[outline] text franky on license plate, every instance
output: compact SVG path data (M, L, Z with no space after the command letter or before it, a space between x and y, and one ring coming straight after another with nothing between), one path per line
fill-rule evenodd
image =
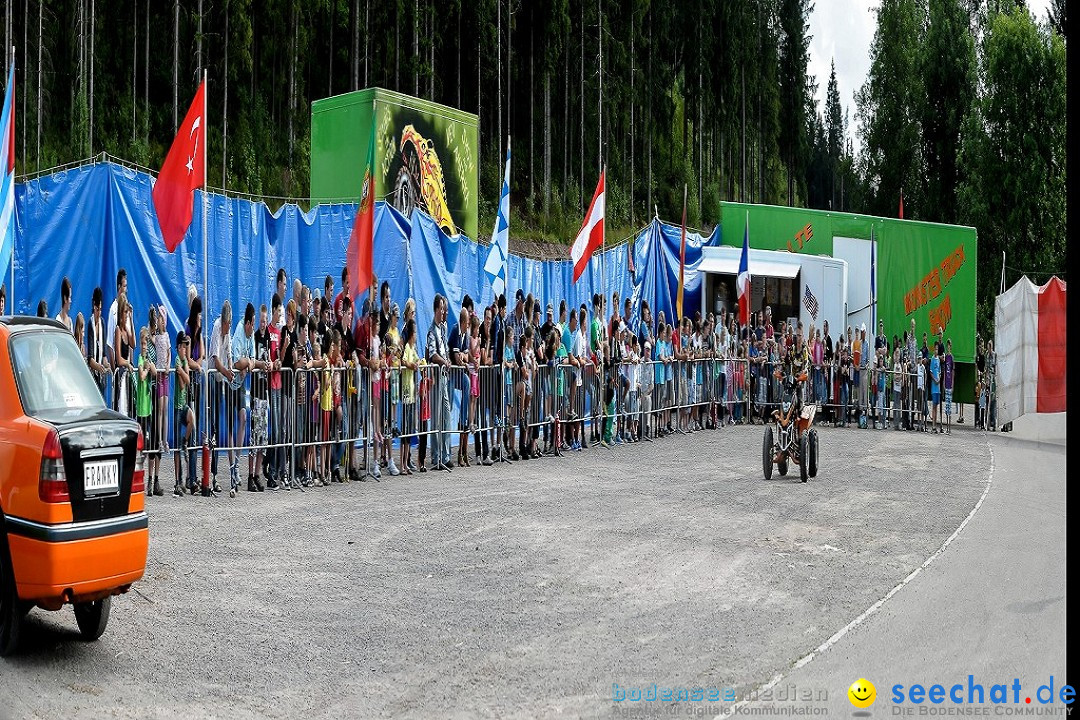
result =
M118 491L119 482L118 460L89 461L84 464L84 489L86 494L98 494Z

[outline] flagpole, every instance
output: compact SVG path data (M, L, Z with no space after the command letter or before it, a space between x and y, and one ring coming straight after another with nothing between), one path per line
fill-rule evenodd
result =
M373 358L371 338L373 324L380 321L379 311L376 304L374 261L374 205L376 201L374 167L369 164L365 171L359 202L358 212L363 213L364 193L367 189L368 175L370 172L370 194L372 221L370 242L371 266L369 272L368 299L371 305L371 311L367 317L367 331L368 363L377 362L378 358ZM375 371L370 367L367 376L367 402L366 412L367 426L373 439L378 431L373 427L374 415L374 399ZM373 474L378 465L381 448L372 445L372 466L370 473L367 455L369 442L365 441L363 447L364 478L369 476L378 482L379 478ZM374 145L376 141L377 113L377 103L373 93L372 100L371 127L369 143ZM369 160L374 156L373 150L370 146L367 155ZM406 240L406 246L411 249L411 230L410 238ZM412 287L411 266L409 272L409 283Z
M871 225L871 256L870 273L871 277L870 298L871 320L871 332L873 335L876 331L876 250L874 231L873 225Z
M15 280L15 235L13 231L12 236L12 245L10 263L10 303L13 308L16 307L14 290ZM14 85L14 73L16 54L15 46L12 45L11 49L12 81ZM12 99L13 99L11 111L12 117L11 123L14 124L14 90L12 87ZM15 210L17 210L17 206L13 206L13 213L11 221L15 225ZM14 133L12 133L11 142L14 143ZM14 179L13 177L12 191L14 194ZM8 314L15 315L14 311ZM14 151L12 148L12 156L14 156ZM4 128L5 133L8 128Z
M203 164L203 184L202 191L203 197L202 210L203 268L203 295L204 299L201 328L204 353L201 357L203 361L203 414L204 422L203 427L204 447L208 446L209 440L210 389L208 384L209 368L209 362L205 352L209 346L207 342L207 319L209 315L210 307L208 291L208 242L207 238L208 212L207 182L208 150L204 141ZM207 81L207 72L204 67L202 80L203 90L203 100L202 117L203 133L208 139L207 124L207 105L205 85ZM209 478L203 477L203 484L204 491L208 486Z
M1000 290L1000 294L1004 294L1005 290L1005 263L1006 259L1005 255L1005 251L1003 249L1002 254L1003 258L1002 265L1001 283Z

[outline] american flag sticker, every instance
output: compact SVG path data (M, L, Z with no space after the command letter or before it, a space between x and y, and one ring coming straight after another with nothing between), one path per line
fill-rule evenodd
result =
M808 285L806 285L804 295L804 305L815 321L817 319L818 309L818 303Z

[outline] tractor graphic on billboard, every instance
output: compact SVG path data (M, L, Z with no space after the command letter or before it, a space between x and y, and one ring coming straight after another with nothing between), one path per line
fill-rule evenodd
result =
M432 141L424 137L411 123L403 128L399 148L401 165L393 182L392 203L404 216L410 217L417 206L422 207L436 222L446 235L456 235L457 230L448 206L446 188L442 166Z

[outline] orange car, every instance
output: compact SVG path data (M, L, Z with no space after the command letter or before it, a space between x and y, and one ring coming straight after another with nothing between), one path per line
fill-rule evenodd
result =
M25 614L34 605L52 611L72 603L80 632L89 641L101 637L108 620L112 595L125 592L144 575L148 544L148 519L144 508L145 480L142 464L143 437L136 422L107 408L71 334L57 321L28 317L0 317L0 656L15 651Z

